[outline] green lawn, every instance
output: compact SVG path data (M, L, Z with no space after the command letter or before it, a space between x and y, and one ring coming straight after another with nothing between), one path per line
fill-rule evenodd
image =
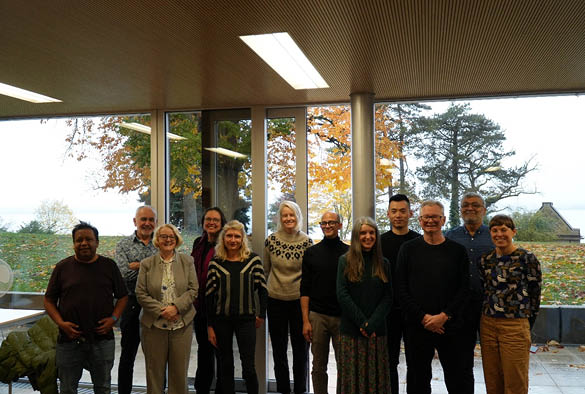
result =
M53 268L57 262L73 253L71 235L61 235L0 233L0 259L4 260L12 267L15 277L13 291L19 291L40 292L44 291ZM519 243L519 245L535 253L542 265L543 275L543 285L542 304L565 304L576 305L585 304L585 244L544 243ZM98 253L113 258L115 251L115 246L122 237L101 236ZM196 235L185 235L185 244L179 249L185 253L190 253L192 242Z

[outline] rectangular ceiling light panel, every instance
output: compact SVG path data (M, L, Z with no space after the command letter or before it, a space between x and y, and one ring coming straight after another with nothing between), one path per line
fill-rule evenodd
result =
M18 99L34 103L40 103L61 102L61 100L42 95L40 94L23 89L6 84L0 82L0 94L12 97Z
M291 37L287 32L267 34L240 36L241 39L253 50L272 68L295 89L305 89L328 88L328 85Z

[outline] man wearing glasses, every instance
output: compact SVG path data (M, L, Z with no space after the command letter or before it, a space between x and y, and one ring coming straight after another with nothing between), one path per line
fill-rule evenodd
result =
M324 236L323 240L307 249L304 254L302 263L301 292L301 304L303 323L303 335L310 344L313 357L312 379L315 394L326 394L328 390L328 382L327 367L329 355L329 344L332 340L336 361L338 354L338 341L341 310L337 301L336 290L337 269L339 257L348 251L349 246L341 241L338 234L342 226L339 215L333 212L327 212L322 215L320 225Z
M398 255L398 282L401 306L406 315L406 333L405 342L408 368L407 387L409 394L430 393L432 374L431 365L436 349L443 369L448 393L473 394L473 383L470 387L467 381L459 378L464 364L464 348L461 339L463 329L462 312L469 290L469 261L465 247L445 237L441 231L445 221L443 205L439 201L427 200L421 204L419 220L423 232L423 236L407 242L402 245Z
M466 329L464 331L465 338L461 338L467 346L467 361L464 369L461 374L461 378L467 380L472 386L474 382L473 372L474 358L474 350L476 345L479 328L483 298L483 288L478 269L480 261L482 255L494 249L490 234L489 227L483 223L486 213L485 201L478 193L468 192L462 196L460 209L463 225L455 227L446 233L446 237L459 243L465 247L469 256L471 293L464 311Z
M415 238L420 237L419 233L409 229L409 220L413 215L408 197L403 194L395 194L389 200L388 210L387 214L391 224L391 230L381 235L381 244L383 256L389 261L391 268L391 275L393 291L393 299L392 308L387 318L388 336L388 348L390 371L391 394L399 394L398 370L401 342L404 331L404 316L399 301L398 286L396 274L396 265L398 253L402 244Z

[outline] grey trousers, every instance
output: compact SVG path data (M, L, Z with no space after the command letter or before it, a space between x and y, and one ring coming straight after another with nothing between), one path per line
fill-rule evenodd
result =
M315 394L327 394L328 390L328 379L327 368L329 357L329 343L332 342L335 355L336 363L338 359L339 330L340 322L340 318L310 311L309 316L309 320L311 324L313 332L311 347L313 359L311 375Z
M180 329L174 330L164 330L154 327L148 328L141 324L141 343L145 358L147 382L147 394L162 394L162 388L164 384L165 373L168 363L168 394L188 394L187 381L187 377L193 332L192 323Z

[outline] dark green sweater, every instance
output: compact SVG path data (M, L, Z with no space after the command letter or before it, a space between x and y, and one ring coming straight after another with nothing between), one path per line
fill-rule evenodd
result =
M337 277L337 296L342 312L340 330L341 334L357 337L361 336L360 328L364 328L369 335L375 332L377 337L386 335L386 316L390 310L392 298L390 268L386 259L383 260L388 281L386 284L376 276L372 276L372 262L371 253L363 253L365 263L364 272L359 282L350 282L344 273L347 262L346 255L340 256Z

